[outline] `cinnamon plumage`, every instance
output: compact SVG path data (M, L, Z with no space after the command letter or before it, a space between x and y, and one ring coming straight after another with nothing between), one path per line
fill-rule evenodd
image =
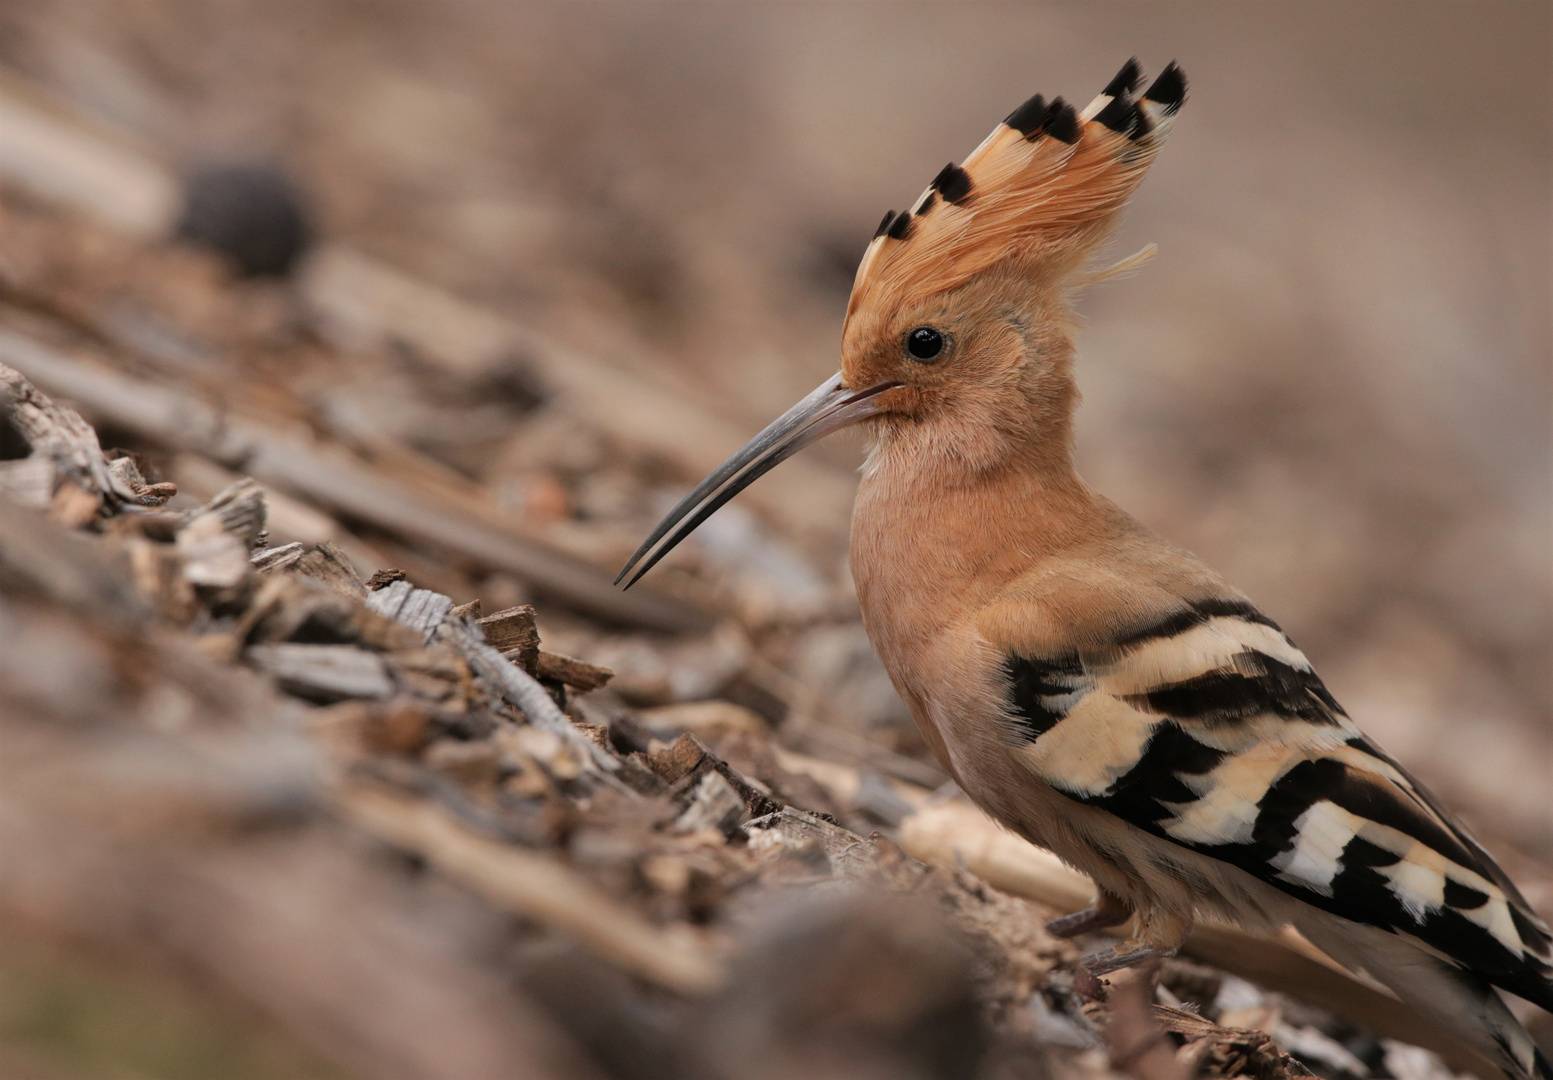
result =
M1131 938L1085 963L1100 973L1176 950L1199 916L1268 931L1290 924L1341 963L1366 972L1516 1077L1553 1078L1553 1070L1495 992L1496 986L1553 1011L1549 930L1483 848L1404 769L1363 735L1280 627L1192 555L1150 531L1086 485L1072 465L1074 388L1071 293L1093 275L1087 264L1159 150L1185 98L1186 79L1173 63L1140 95L1140 70L1130 61L1085 110L1035 96L1018 108L960 165L947 165L909 211L887 214L859 266L843 331L840 372L755 438L676 507L626 566L638 577L733 495L806 444L847 424L863 424L872 437L852 520L851 564L866 630L933 751L968 796L999 821L1092 876L1100 893L1095 909L1052 922L1053 932L1071 935L1133 921Z

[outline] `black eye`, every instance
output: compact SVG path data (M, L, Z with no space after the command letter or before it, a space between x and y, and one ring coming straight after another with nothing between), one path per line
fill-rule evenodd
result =
M933 327L923 326L911 330L906 336L906 348L910 356L916 360L926 362L937 358L941 353L945 344L943 335Z

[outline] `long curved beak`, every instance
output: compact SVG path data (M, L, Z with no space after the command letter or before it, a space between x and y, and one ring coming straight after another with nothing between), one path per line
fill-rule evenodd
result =
M673 508L635 552L615 580L616 585L636 568L623 588L629 588L669 552L740 491L804 447L830 433L878 412L877 395L901 385L890 381L859 391L849 390L838 372L777 419L726 461Z

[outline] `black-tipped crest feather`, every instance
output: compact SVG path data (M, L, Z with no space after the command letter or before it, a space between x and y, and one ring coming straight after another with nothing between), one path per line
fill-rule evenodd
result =
M1128 96L1135 92L1142 79L1141 67L1137 58L1133 57L1126 62L1101 93L1114 97Z
M1091 119L1107 128L1120 134L1134 136L1139 130L1141 115L1135 103L1125 97L1114 97Z
M1035 94L1008 115L1004 122L1009 127L1018 131L1028 139L1038 136L1042 130L1048 114L1048 106L1042 94Z
M933 180L931 185L943 198L946 202L957 204L963 203L971 193L972 183L967 171L950 161Z
M1165 115L1175 115L1186 98L1187 82L1183 72L1176 63L1172 60L1144 93L1144 98L1161 106Z
M1059 96L1050 103L1043 125L1044 131L1048 134L1062 142L1070 145L1077 142L1081 133L1081 127L1076 110Z

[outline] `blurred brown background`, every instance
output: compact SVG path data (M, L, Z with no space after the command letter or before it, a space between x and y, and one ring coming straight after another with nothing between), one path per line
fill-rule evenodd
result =
M1009 108L1036 90L1083 102L1133 53L1152 71L1177 58L1193 82L1190 103L1113 247L1119 256L1155 240L1162 252L1137 276L1098 287L1082 300L1080 461L1090 482L1234 579L1302 644L1356 719L1467 814L1526 847L1553 852L1550 638L1550 211L1553 159L1547 3L697 4L202 0L9 0L0 6L0 60L184 165L235 158L283 162L314 200L321 230L628 369L667 374L751 432L829 373L854 262L883 209L907 205L944 161L963 157ZM844 519L802 546L821 578L839 573ZM817 452L850 467L858 447L837 442Z

